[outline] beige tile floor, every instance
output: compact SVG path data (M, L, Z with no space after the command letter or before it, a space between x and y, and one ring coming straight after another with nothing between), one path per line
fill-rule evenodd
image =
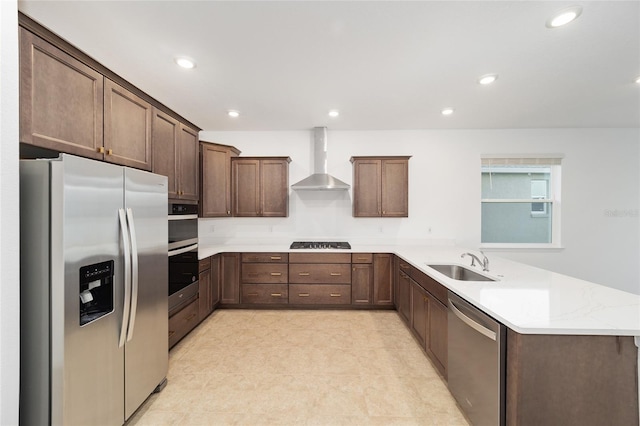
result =
M140 425L446 425L455 426L468 425L446 387L395 311L371 311L217 310L171 350L167 386L161 393L152 395L131 419L127 426Z

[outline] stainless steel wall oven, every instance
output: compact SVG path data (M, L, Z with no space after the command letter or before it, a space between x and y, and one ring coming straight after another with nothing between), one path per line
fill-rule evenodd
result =
M169 314L177 311L197 297L198 293L198 238L197 205L183 204L169 204L168 229L169 283Z

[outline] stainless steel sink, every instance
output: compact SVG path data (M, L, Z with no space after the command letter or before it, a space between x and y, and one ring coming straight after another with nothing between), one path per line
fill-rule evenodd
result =
M463 266L455 264L427 264L427 266L451 278L456 280L467 281L498 281L494 279Z

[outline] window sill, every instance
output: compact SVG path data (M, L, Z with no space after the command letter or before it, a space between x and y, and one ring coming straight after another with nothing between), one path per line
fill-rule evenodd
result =
M541 251L543 252L560 251L564 250L564 246L557 244L550 244L528 243L480 243L480 249L488 251Z

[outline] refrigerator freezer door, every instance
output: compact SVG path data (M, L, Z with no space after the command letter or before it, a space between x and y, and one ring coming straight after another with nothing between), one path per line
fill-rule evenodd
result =
M61 239L51 238L51 251L64 254L64 271L52 274L51 288L52 364L52 401L59 401L51 407L54 414L56 405L62 407L62 418L52 418L52 424L77 425L121 425L123 421L124 404L122 394L124 386L124 349L118 346L123 310L123 258L119 227L118 211L122 206L124 196L122 168L111 165L70 156L63 156L61 162L52 161L52 179L63 179L62 191L52 189L52 228L62 230ZM82 326L79 322L81 301L79 296L80 268L84 266L114 260L113 287L114 311ZM64 324L60 330L57 324Z
M168 370L168 263L167 178L134 169L125 169L125 206L128 212L129 227L134 230L137 258L133 260L138 269L137 290L133 292L130 324L125 349L125 419L129 418L133 413L165 378Z

